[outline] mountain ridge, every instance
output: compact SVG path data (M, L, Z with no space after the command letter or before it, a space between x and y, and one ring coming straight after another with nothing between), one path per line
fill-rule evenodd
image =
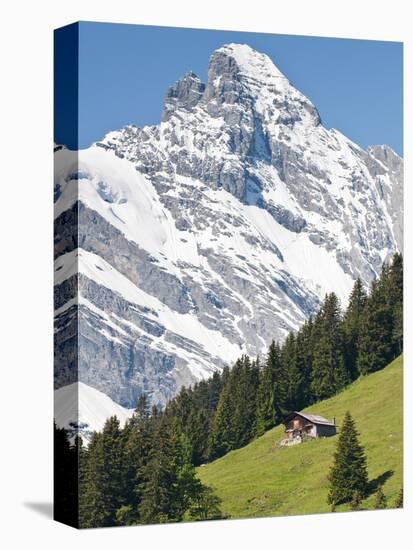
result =
M79 366L72 354L62 360L54 381L57 388L79 380L102 391L124 407L133 407L141 392L149 393L153 403L162 405L181 387L211 374L243 353L261 354L271 339L282 339L317 309L325 293L334 290L344 303L357 276L367 285L378 273L383 262L402 247L402 159L387 146L372 146L365 151L337 131L324 129L316 107L279 72L268 57L246 46L226 45L212 53L206 84L190 72L168 89L160 125L140 128L131 125L107 135L89 149L73 152L61 147L55 152L56 301L57 306L56 353L60 358L75 339L75 324L79 322ZM79 264L80 276L67 267ZM131 284L134 292L124 291Z

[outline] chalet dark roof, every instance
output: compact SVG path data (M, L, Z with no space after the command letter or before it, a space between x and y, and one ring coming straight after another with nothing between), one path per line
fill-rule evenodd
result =
M294 411L286 417L284 421L284 423L286 423L297 415L300 416L305 419L314 424L322 425L335 426L335 423L332 421L330 421L321 416L312 414L295 411Z

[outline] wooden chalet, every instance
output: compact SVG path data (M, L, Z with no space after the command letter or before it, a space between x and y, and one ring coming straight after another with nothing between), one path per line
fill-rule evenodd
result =
M294 411L284 419L286 439L286 444L298 443L307 437L313 438L334 436L337 433L335 419L331 421L321 416L300 412Z

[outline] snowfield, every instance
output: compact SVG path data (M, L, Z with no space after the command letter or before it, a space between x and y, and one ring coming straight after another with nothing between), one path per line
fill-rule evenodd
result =
M135 409L127 409L115 403L106 395L99 391L81 382L62 387L54 392L55 422L58 427L67 429L70 433L75 434L77 426L83 439L87 444L92 431L101 431L107 419L112 416L116 416L122 427L133 414Z

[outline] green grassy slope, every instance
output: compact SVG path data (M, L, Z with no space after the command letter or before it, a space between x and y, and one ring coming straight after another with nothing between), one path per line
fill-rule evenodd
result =
M234 518L329 512L329 507L326 501L328 490L327 478L338 436L310 441L297 446L280 448L276 445L283 437L283 426L278 426L243 448L229 453L215 462L197 468L201 481L213 487L222 499L222 511ZM338 395L306 409L330 419L335 416L339 428L346 410L350 410L360 433L360 441L365 447L368 463L368 471L372 489L380 482L391 508L402 485L402 356L383 370L358 380ZM361 506L365 509L374 507L374 495L373 491ZM336 511L349 510L348 505L339 505Z

